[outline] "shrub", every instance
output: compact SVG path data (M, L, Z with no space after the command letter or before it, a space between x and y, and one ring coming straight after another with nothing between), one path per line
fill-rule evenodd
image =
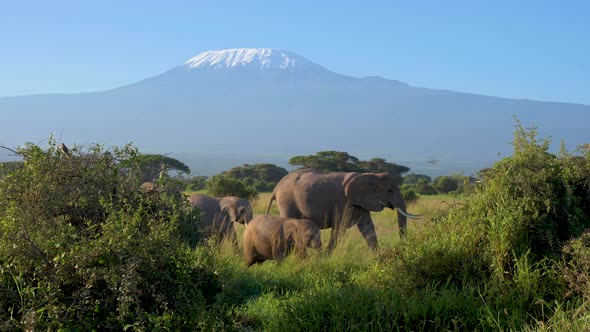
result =
M524 325L546 321L554 310L559 313L561 304L554 301L570 300L566 308L588 302L589 235L580 236L585 228L590 228L590 154L586 147L581 147L579 156L572 156L563 149L558 155L549 153L549 140L536 138L536 129L525 129L518 123L515 134L513 155L498 162L486 171L484 182L473 187L473 194L465 196L462 204L451 208L427 229L409 233L406 241L400 242L389 251L382 250L382 280L376 279L374 283L397 288L410 295L431 287L440 288L476 289L481 302L482 325L498 329L523 330ZM580 310L587 308L585 303Z
M142 178L142 182L150 182L162 178L163 174L166 174L170 171L174 171L180 174L190 174L190 168L179 160L167 156L154 154L137 154L132 158L122 161L122 165L128 167L132 167L140 171Z
M454 177L450 176L440 176L436 178L435 178L433 182L433 186L439 193L443 193L446 194L453 191L457 190L459 187L457 181Z
M421 181L425 181L426 184L430 184L432 180L429 176L422 174L410 173L405 176L404 175L403 182L405 184L412 185L416 185Z
M423 195L435 195L436 191L429 182L425 179L419 179L415 185L414 187L417 193Z
M258 192L252 188L247 186L242 182L236 179L230 177L226 177L221 175L217 175L212 177L208 182L207 180L206 188L208 193L214 196L220 197L227 196L234 196L244 198L249 200L258 198Z
M185 189L191 191L196 191L200 190L205 189L207 180L209 178L206 176L193 176L195 177L191 177L184 180L185 184Z
M480 186L475 186L473 195L467 197L462 208L454 210L448 217L450 223L462 223L465 229L481 229L481 244L485 243L485 250L481 252L483 258L496 276L503 279L511 274L514 269L515 260L530 254L531 262L537 262L546 258L555 258L561 253L562 247L569 239L579 236L584 229L590 226L589 204L590 164L589 154L583 149L584 156L571 157L563 148L559 157L548 152L550 140L537 138L536 128L524 129L519 122L515 129L514 150L513 155L498 162L490 169L486 171L485 180Z
M190 210L180 192L172 190L140 192L141 174L132 168L123 169L120 163L136 156L137 151L130 146L105 151L99 146L91 146L86 154L74 146L68 154L61 153L54 141L50 139L48 151L30 143L18 150L25 160L24 166L0 179L0 298L2 329L39 330L96 330L133 328L140 329L191 329L208 320L206 306L214 301L215 294L220 291L220 284L212 270L208 251L193 248L198 239L198 230L194 228L197 214Z
M310 168L325 172L356 172L367 173L365 172L381 173L385 172L402 181L402 174L408 172L409 168L405 166L387 162L384 158L373 158L367 161L360 161L357 157L350 155L346 152L336 151L319 151L315 155L299 156L292 157L288 163L293 166L300 166L303 168Z
M21 161L12 161L8 162L4 162L0 163L0 178L4 176L5 176L11 172L23 167L23 162Z
M281 180L284 176L288 174L287 170L281 167L271 164L258 164L250 165L246 164L240 167L235 167L229 170L222 172L221 175L234 178L239 180L243 180L249 178L255 181L266 182L277 182Z
M567 285L567 293L565 294L566 298L570 298L576 296L584 298L586 301L590 300L590 233L586 232L581 236L568 242L564 247L563 252L565 254L561 263L561 270Z
M401 188L402 197L403 197L406 204L416 201L419 197L413 187L408 185L402 185Z

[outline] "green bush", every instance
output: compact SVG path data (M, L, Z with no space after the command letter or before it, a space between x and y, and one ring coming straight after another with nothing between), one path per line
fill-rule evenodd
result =
M96 330L133 328L138 329L190 329L211 321L206 310L222 287L212 270L209 252L195 247L198 240L198 231L195 227L197 214L189 209L181 193L175 190L140 192L141 173L134 169L121 167L121 162L133 158L138 152L130 146L105 152L100 146L93 146L85 153L74 146L67 155L60 152L54 141L50 139L48 151L30 143L18 150L25 160L24 166L0 179L0 307L4 308L0 313L1 329L36 330Z
M409 168L405 166L387 162L384 158L373 158L367 161L363 161L354 156L350 155L346 152L336 151L319 151L315 155L299 156L292 157L288 163L293 166L300 166L303 168L310 168L325 172L357 172L364 173L368 172L379 173L388 173L402 181L402 174L408 172Z
M423 195L434 195L437 193L435 189L433 187L427 180L422 178L418 180L414 187L417 193Z
M176 172L179 174L190 174L190 168L179 160L164 155L152 154L137 154L129 159L124 160L120 163L126 167L133 167L141 173L142 182L148 182L155 181L171 171Z
M459 187L459 183L458 185L457 179L451 176L439 176L433 180L433 186L436 190L436 191L440 193L447 194L458 189Z
M4 162L0 163L0 178L4 176L5 176L11 172L23 167L23 162L21 161L12 161L8 162Z
M417 185L419 181L423 181L427 184L430 184L432 181L431 177L423 174L410 173L403 177L403 182L404 184L413 185Z
M212 177L208 182L207 180L206 189L210 195L219 197L228 196L234 196L243 198L251 200L258 198L258 192L251 187L247 186L241 181L230 177L226 177L221 175L217 175Z
M191 191L196 191L200 190L205 189L206 185L206 182L208 178L207 176L193 176L195 177L191 177L184 180L185 185L185 189Z
M408 185L402 185L400 189L401 189L402 197L403 197L406 204L408 204L412 202L415 202L419 197L418 195L412 186Z
M559 319L565 310L570 313L586 310L588 301L589 241L587 235L580 237L584 229L590 228L590 154L586 145L578 151L580 155L573 156L563 149L557 156L549 153L549 140L536 138L536 129L525 129L518 123L515 134L513 155L498 162L486 172L483 183L476 183L471 189L474 193L464 196L462 204L454 206L427 229L409 233L407 239L390 249L382 250L382 274L377 274L373 284L397 288L410 295L433 287L435 292L449 287L461 290L476 289L480 299L478 309L483 329L518 330L552 319Z

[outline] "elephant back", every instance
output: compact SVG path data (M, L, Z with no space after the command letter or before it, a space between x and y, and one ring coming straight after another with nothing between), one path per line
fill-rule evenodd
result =
M220 213L219 202L218 198L202 194L194 194L189 197L190 206L194 208L199 208L201 212L202 212L209 218L213 217L216 214Z

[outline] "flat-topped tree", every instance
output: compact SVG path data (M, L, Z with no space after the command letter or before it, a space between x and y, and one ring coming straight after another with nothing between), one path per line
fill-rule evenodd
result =
M174 171L186 174L190 174L190 168L179 160L164 155L154 154L143 154L133 158L133 159L126 161L124 166L138 166L142 176L142 181L147 182L153 181L159 179L163 174L167 174L168 171Z
M289 164L295 166L301 166L301 168L309 168L325 172L348 172L371 173L388 173L395 177L400 177L401 183L401 174L405 173L409 171L408 167L388 162L382 158L373 158L367 161L360 160L356 157L351 155L346 152L336 151L319 151L315 155L299 156L292 157L289 161Z

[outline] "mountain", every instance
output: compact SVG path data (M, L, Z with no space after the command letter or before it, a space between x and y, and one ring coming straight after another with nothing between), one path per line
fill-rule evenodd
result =
M0 144L13 147L28 141L36 143L54 133L66 143L120 145L132 141L144 152L166 153L185 162L198 174L214 174L227 168L245 163L270 162L285 166L291 156L326 150L346 151L362 159L378 156L409 167L415 172L437 175L460 171L470 174L511 153L511 143L516 116L525 126L538 125L541 137L551 135L557 146L562 138L571 147L588 142L588 124L590 120L590 105L510 99L442 90L414 87L402 82L376 77L356 78L335 73L292 52L269 49L229 49L202 53L164 73L136 83L106 91L76 94L51 94L0 98ZM435 164L427 163L433 159L440 160Z

